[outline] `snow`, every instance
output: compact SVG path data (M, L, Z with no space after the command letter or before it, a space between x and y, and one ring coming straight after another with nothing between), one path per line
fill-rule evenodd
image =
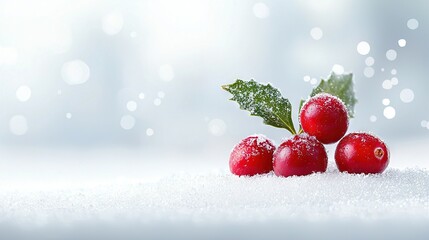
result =
M391 152L390 165L382 175L352 175L338 172L333 163L333 146L328 146L330 164L326 173L300 177L280 178L272 173L253 177L236 177L227 170L229 153L190 155L162 151L142 152L120 149L89 151L75 151L31 149L0 149L0 237L8 239L178 239L346 239L386 239L426 239L429 232L429 162L427 158L427 138L419 139L403 139L397 142L388 141Z
M6 239L212 239L345 239L402 239L425 239L429 232L429 174L427 156L427 139L406 139L396 142L388 142L391 150L391 163L382 175L354 175L339 173L333 164L331 155L327 173L298 177L282 178L269 174L252 177L237 177L227 171L229 152L196 156L183 155L179 153L169 154L163 151L149 152L137 152L121 149L90 151L56 151L36 149L26 150L0 148L0 235ZM333 154L332 146L328 146L329 155Z
M2 214L2 221L13 220L22 224L30 223L47 224L54 221L65 223L94 218L107 221L112 215L125 215L147 221L174 217L183 221L216 222L220 220L230 222L245 222L266 219L299 219L318 220L355 218L363 220L376 220L395 217L420 217L429 219L429 172L421 169L410 169L402 170L390 169L381 175L355 175L339 173L331 168L328 173L299 177L282 178L269 174L252 177L238 177L225 172L200 175L183 174L164 178L154 183L130 184L119 184L90 188L41 191L25 191L5 189L1 186L1 211L9 214ZM39 222L42 215L45 220Z
M398 237L397 232L404 234L412 228L414 234L428 234L427 225L429 218L429 171L417 168L400 170L391 168L381 175L355 175L340 173L331 165L326 173L300 177L280 178L271 173L253 177L238 177L226 172L203 174L182 174L165 177L155 182L141 183L119 183L93 187L44 190L13 189L2 183L0 187L0 221L13 227L0 229L2 233L18 234L18 229L29 229L29 231L66 232L71 229L76 233L84 234L85 230L98 229L103 231L97 234L113 231L100 227L105 225L112 226L123 236L139 233L157 238L177 238L178 231L189 237L204 233L213 238L232 238L230 233L243 234L250 232L258 233L253 238L261 234L265 236L300 235L335 239L335 235L327 230L359 234L362 229L371 230L373 234L385 231L384 236ZM320 229L326 229L322 232L306 233L306 231ZM223 226L224 231L215 231L214 226ZM344 227L353 227L353 229L345 231ZM399 228L388 229L393 224ZM123 227L129 228L130 232L124 231Z

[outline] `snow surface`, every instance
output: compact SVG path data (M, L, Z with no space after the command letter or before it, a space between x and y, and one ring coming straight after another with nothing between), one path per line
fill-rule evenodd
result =
M352 175L339 173L334 166L333 157L335 145L327 145L329 164L327 173L301 177L279 178L271 174L249 178L232 176L227 169L229 153L226 149L231 143L220 144L209 152L199 155L161 151L149 152L136 152L129 149L103 149L72 151L65 149L56 150L0 148L0 239L68 239L72 240L93 239L286 239L426 239L429 234L429 162L427 156L427 138L389 142L391 160L386 172L380 175Z
M300 177L283 178L270 174L253 177L237 177L225 171L207 174L182 174L166 177L154 182L140 183L119 183L93 187L54 189L46 190L12 189L4 184L0 184L0 234L11 239L43 239L47 237L59 236L63 239L90 239L96 237L106 239L137 239L143 237L154 239L208 239L235 239L240 238L255 239L263 237L337 239L381 238L418 238L425 239L429 232L429 171L421 168L405 169L401 170L390 168L382 175L355 175L340 173L331 165L326 173Z

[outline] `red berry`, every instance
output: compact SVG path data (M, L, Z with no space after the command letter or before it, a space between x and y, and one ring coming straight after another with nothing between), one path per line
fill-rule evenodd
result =
M252 176L257 174L261 174L270 172L273 168L272 162L273 154L275 149L275 145L268 139L262 135L254 135L248 137L244 139L238 144L234 148L231 153L229 163L230 169L232 173L239 176L244 175Z
M315 136L321 143L328 144L336 142L344 136L348 127L348 120L347 109L343 102L338 98L326 93L320 93L309 99L302 107L299 118L303 130L310 135Z
M294 175L299 176L306 175L316 172L326 172L328 158L326 151L323 145L314 137L304 133L305 134L296 135L286 140L282 143L280 145L274 153L273 160L273 168L276 175L286 177Z
M350 133L343 138L338 144L335 153L335 160L338 168L341 172L356 173L363 173L367 174L374 173L382 173L386 168L389 162L389 151L384 142L378 138L367 133Z

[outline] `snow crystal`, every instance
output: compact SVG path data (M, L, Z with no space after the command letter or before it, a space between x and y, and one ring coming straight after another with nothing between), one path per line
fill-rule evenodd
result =
M16 91L16 96L19 101L24 102L28 101L30 99L31 95L31 90L28 86L24 85L22 86L20 86Z
M143 93L139 93L138 97L140 98L138 99L144 99L145 98L145 94Z
M369 118L371 122L376 122L377 121L377 117L375 115L371 115L370 118Z
M270 9L269 8L265 3L260 2L253 4L253 12L256 17L262 19L269 17L270 13Z
M409 103L413 101L414 99L414 92L410 89L407 88L403 89L400 93L400 97L401 101L405 103Z
M398 84L398 78L394 77L390 80L390 83L394 86Z
M311 37L315 40L320 40L323 36L323 32L321 28L317 27L313 28L312 28L310 32Z
M66 113L66 117L67 119L71 119L72 118L72 114L70 113Z
M391 72L392 75L396 75L397 74L397 70L396 69L392 69Z
M417 20L413 18L414 19L409 19L407 22L407 27L412 30L414 30L418 28L419 24L418 20Z
M362 41L358 43L357 48L357 52L362 55L367 55L370 51L370 47L369 43L365 41Z
M20 135L24 135L27 133L28 129L27 119L24 116L20 115L15 115L10 119L9 124L10 131L15 135L22 136Z
M310 83L312 85L316 85L318 81L316 78L311 78Z
M424 127L425 128L428 123L428 121L424 120L422 120L421 123L421 127Z

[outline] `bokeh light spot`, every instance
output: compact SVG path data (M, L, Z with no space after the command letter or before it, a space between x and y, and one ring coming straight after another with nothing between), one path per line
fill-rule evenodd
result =
M9 127L12 134L19 136L25 135L27 133L28 129L27 119L24 116L20 115L16 115L12 117L9 122Z
M89 67L84 61L80 60L73 60L67 62L63 64L61 71L62 77L65 82L70 85L78 85L87 82L90 76L90 69Z

